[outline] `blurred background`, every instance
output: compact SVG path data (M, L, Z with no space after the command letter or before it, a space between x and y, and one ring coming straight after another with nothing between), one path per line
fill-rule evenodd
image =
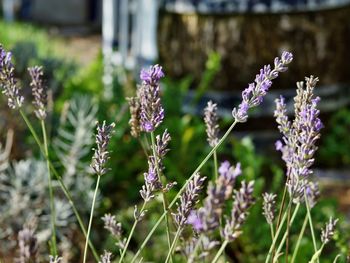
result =
M126 97L134 96L141 68L157 63L163 66L166 76L162 83L163 103L166 111L166 119L160 130L167 128L172 136L171 150L165 162L167 177L181 184L209 150L201 114L208 100L218 103L222 133L231 124L231 109L239 103L242 90L252 81L262 66L273 62L273 58L288 50L295 55L289 70L276 81L261 107L252 112L247 123L239 125L219 154L219 161L241 162L245 177L258 181L258 191L280 191L284 175L284 168L279 155L274 149L274 142L280 138L273 116L275 98L281 94L286 97L289 114L293 115L293 100L297 81L302 81L305 76L315 75L321 79L315 93L322 98L320 105L321 117L325 125L316 159L315 178L322 186L322 198L315 214L318 230L331 214L342 217L341 232L334 247L329 249L325 262L331 262L338 250L346 254L349 246L350 184L350 0L71 0L0 0L0 43L13 53L17 76L20 80L27 101L31 100L27 67L38 64L44 67L46 83L50 89L48 123L54 161L87 220L94 177L87 174L91 156L95 120L116 121L117 127L111 148L110 173L102 178L97 218L107 212L115 214L120 221L127 222L124 227L127 234L132 222L133 206L140 201L139 194L147 164L140 142L131 136L128 124L129 112ZM46 193L45 166L34 141L15 111L10 111L2 97L0 111L1 160L0 201L0 255L7 263L16 254L16 234L30 217L38 218L40 238L44 244L49 234ZM260 262L265 254L269 232L268 227L256 230L254 226L263 219L260 208L256 207L245 230L249 234L230 247L232 262ZM84 241L76 226L74 217L66 200L58 194L57 207L61 232L59 239L66 263L79 258ZM98 249L113 248L113 242L102 229L103 222L97 219L92 239L98 242ZM308 257L313 244L305 239L299 258ZM135 248L148 229L145 224L131 244ZM160 210L155 203L150 218L156 219ZM213 168L209 163L202 173L210 176ZM158 262L151 253L144 257ZM165 243L152 245L161 249ZM156 238L166 239L161 232ZM33 107L27 102L28 111ZM22 205L13 207L14 202Z

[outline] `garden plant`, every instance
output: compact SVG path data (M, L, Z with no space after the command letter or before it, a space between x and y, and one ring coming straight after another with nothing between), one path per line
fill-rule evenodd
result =
M28 68L34 113L37 121L33 121L24 107L26 101L22 95L21 82L17 80L10 52L0 45L0 87L10 109L21 116L43 158L41 162L28 161L21 164L22 171L19 164L1 166L1 201L15 197L10 190L10 186L17 186L16 178L5 179L13 168L12 176L22 176L27 166L32 166L41 177L35 181L26 180L17 198L23 198L29 190L32 196L39 196L46 206L39 214L45 215L49 228L40 238L37 234L38 224L37 213L28 213L26 222L17 233L17 253L15 262L64 262L64 253L69 253L73 246L64 249L64 242L70 243L69 237L63 233L62 226L71 220L76 223L83 240L80 262L146 262L148 253L156 253L157 243L162 243L166 252L153 257L155 262L231 262L232 258L226 251L246 234L244 230L252 209L262 203L259 209L266 219L261 225L266 225L267 234L261 237L267 245L264 262L297 262L299 250L305 236L312 241L312 255L301 262L320 262L327 245L335 236L338 219L330 217L321 230L321 235L316 235L314 212L320 194L318 183L312 178L314 159L323 125L319 117L320 112L317 108L320 98L313 94L319 78L312 76L306 77L304 81L298 82L294 102L294 119L288 118L285 99L282 95L276 100L275 117L281 137L275 144L276 151L280 152L285 165L283 185L279 191L257 194L256 181L247 178L240 162L234 164L227 160L220 160L219 149L225 145L235 127L248 121L249 110L260 106L275 79L288 70L288 66L293 60L292 52L284 52L274 60L273 66L265 65L243 92L240 104L233 108L231 123L226 131L220 131L217 105L209 100L204 110L204 119L202 125L206 130L207 142L203 141L203 151L209 148L203 159L199 160L191 174L185 175L186 182L178 182L168 175L167 158L172 137L169 131L161 125L168 118L162 102L161 80L164 76L163 68L157 64L140 71L140 82L135 95L127 98L130 114L130 134L143 150L143 162L149 166L143 174L143 184L139 191L141 205L136 201L133 207L133 222L127 228L110 213L106 213L101 219L94 217L100 203L100 182L115 169L124 169L109 163L113 156L109 149L119 128L117 119L116 123L103 120L96 122L95 144L91 164L86 166L84 159L92 144L91 135L83 136L84 132L90 132L95 124L97 110L94 104L83 98L73 102L61 119L61 125L56 139L49 143L47 131L48 88L44 80L44 69L40 65ZM99 251L101 241L93 238L94 226L102 223L113 241L113 251ZM47 189L36 192L34 188L42 180L47 181ZM155 218L150 212L156 206L161 206L161 214ZM141 244L132 242L136 235L143 235ZM212 174L202 170L209 164L214 168ZM41 254L40 245L46 249L46 260ZM3 163L7 163L9 153L4 151ZM47 240L47 246L39 242L44 234ZM57 169L56 159L61 162L64 169ZM11 213L4 222L11 225ZM298 217L302 217L302 225L295 224ZM147 231L140 231L140 225L147 226ZM68 174L79 174L74 180ZM332 259L337 262L341 254ZM88 220L81 214L89 214ZM134 181L132 174L127 177ZM297 238L291 238L296 233Z

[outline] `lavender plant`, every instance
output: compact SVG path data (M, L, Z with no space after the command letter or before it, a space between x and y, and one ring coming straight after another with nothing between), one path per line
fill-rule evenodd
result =
M116 242L119 253L106 252L98 257L90 238L99 185L101 176L108 173L109 145L115 124L97 124L96 145L92 159L91 170L98 176L92 200L89 223L86 231L71 194L72 176L86 171L82 163L92 142L90 134L97 110L94 106L78 107L78 102L71 106L82 109L77 116L72 108L66 113L70 128L61 128L54 143L58 158L62 161L64 175L63 180L50 161L49 150L49 142L46 134L45 119L48 113L46 107L46 89L42 78L43 74L40 67L30 68L31 84L34 101L35 114L42 126L42 141L38 136L22 109L23 97L19 95L20 89L14 75L14 68L11 62L11 55L0 46L0 83L11 109L18 109L37 143L46 161L46 165L42 162L33 161L43 171L35 173L41 176L28 178L19 173L13 178L21 183L14 183L3 175L7 172L8 165L0 166L6 168L0 171L0 198L4 200L16 198L24 205L37 205L36 199L21 192L27 191L20 180L28 180L36 193L35 197L45 199L45 210L49 205L45 193L46 187L41 187L39 182L47 182L50 198L50 212L42 212L28 216L35 216L40 223L37 227L30 228L26 226L20 231L18 237L19 253L18 262L32 262L38 255L40 241L34 233L34 228L39 232L42 228L42 213L46 222L51 221L51 232L53 248L49 258L50 262L62 262L65 256L59 257L55 238L56 226L63 224L59 217L65 215L67 221L71 219L74 212L85 238L83 262L88 260L88 245L92 248L96 261L103 263L111 262L115 255L119 262L135 262L156 230L164 220L168 249L166 258L159 261L170 262L175 261L176 252L181 251L189 262L206 261L216 262L222 257L228 244L238 239L243 233L243 226L249 215L249 210L254 203L254 181L242 180L239 188L235 189L236 180L238 176L244 177L239 163L232 165L227 160L218 167L217 149L224 143L236 124L248 121L248 110L260 105L272 84L272 80L278 77L279 73L285 72L289 63L294 59L290 52L283 52L281 58L275 58L273 69L270 65L264 66L256 76L254 81L242 93L242 101L232 112L233 120L231 125L221 138L218 124L217 105L209 101L204 111L204 119L210 151L207 155L176 193L174 198L169 203L167 194L176 183L169 180L164 160L169 150L170 134L166 128L162 134L155 134L166 116L161 101L161 87L160 80L164 75L162 67L157 65L141 71L140 77L142 82L135 97L129 99L131 135L137 138L143 135L150 137L151 148L146 150L148 169L143 173L144 183L139 192L143 202L140 208L136 205L134 211L134 222L128 234L124 233L122 224L112 214L105 214L102 218L105 227ZM296 258L301 240L308 224L311 231L315 252L310 262L317 262L324 247L333 237L337 220L330 219L321 235L321 247L317 247L311 215L311 209L316 205L319 194L318 183L310 180L312 173L312 167L322 124L317 107L320 98L314 96L314 89L318 80L312 76L306 79L306 84L299 82L295 102L295 118L292 122L287 115L286 103L283 96L276 100L275 116L283 139L276 142L276 149L282 153L282 158L286 165L286 184L278 216L275 215L277 194L271 193L263 193L263 213L271 230L272 242L266 258L266 262L277 262L282 253L282 249L286 247L285 257L288 261L290 230L301 206L305 205L307 212L292 257L292 263ZM129 255L131 241L139 222L145 221L148 216L147 205L158 199L158 195L162 200L163 212L133 255ZM206 177L198 173L213 155L214 173L213 180L209 180L205 196L204 191ZM62 198L55 184L51 184L51 173L55 176L63 194L68 198L68 202ZM13 216L14 211L8 210L9 218ZM47 220L49 213L52 220ZM19 222L21 226L26 222Z

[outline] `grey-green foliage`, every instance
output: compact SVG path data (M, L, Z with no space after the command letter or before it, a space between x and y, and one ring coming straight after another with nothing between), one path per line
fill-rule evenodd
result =
M47 242L50 236L50 217L48 191L47 169L45 161L31 159L27 159L14 162L4 171L0 175L0 205L0 225L1 233L0 240L11 240L4 243L2 249L11 248L16 245L16 237L19 230L21 230L23 225L30 220L34 219L38 221L38 228L37 230L39 242ZM64 197L55 196L56 220L58 227L66 227L73 222L72 212L69 204ZM63 236L66 233L62 232Z
M64 169L63 180L65 184L71 192L75 200L80 200L76 203L81 212L88 211L92 195L91 186L93 182L91 177L87 176L90 171L89 165L90 163L90 158L86 158L91 153L91 149L94 142L93 136L96 123L96 116L98 108L96 104L92 103L91 98L87 96L76 96L67 103L61 115L57 136L53 141L53 145L56 153Z

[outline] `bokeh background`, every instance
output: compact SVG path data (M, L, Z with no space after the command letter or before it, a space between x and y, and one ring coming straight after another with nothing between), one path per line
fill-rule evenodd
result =
M311 75L319 77L320 81L315 93L321 97L321 117L325 125L317 154L314 177L321 185L322 198L314 213L318 232L328 217L334 215L341 218L340 230L335 243L327 250L325 262L333 262L334 256L340 251L344 263L349 245L350 187L350 0L186 0L0 0L0 43L13 53L17 76L20 80L27 101L31 101L27 66L43 65L46 83L50 89L48 123L52 156L85 219L88 218L95 176L88 174L94 141L93 134L96 120L116 121L117 125L111 148L110 171L102 180L92 238L102 254L104 248L115 249L114 242L103 229L103 222L99 219L106 211L115 214L127 234L133 221L133 205L140 203L139 191L147 164L140 142L130 135L128 105L125 98L135 94L141 68L157 63L162 65L166 75L162 85L162 93L166 116L162 129L167 128L172 136L171 150L165 162L167 177L181 185L209 150L202 118L202 113L207 101L212 100L218 104L221 132L232 122L231 109L239 103L241 91L252 81L261 66L269 63L285 49L294 53L294 60L289 70L276 81L261 107L253 111L248 122L239 126L219 152L219 161L241 162L245 178L257 180L257 195L266 190L281 192L285 169L273 144L280 136L273 118L274 99L281 94L287 98L289 114L293 113L292 109L296 83ZM45 165L33 140L17 113L8 109L5 100L1 98L0 133L2 145L0 159L0 259L10 263L16 254L17 233L27 221L36 217L43 258L47 253L47 240L50 235ZM252 211L243 236L227 250L231 262L261 262L269 245L269 230L267 225L257 229L256 225L262 225L261 205L257 205ZM68 203L57 187L58 196L56 200L60 247L65 262L78 262L84 242ZM131 244L134 250L162 211L157 201L150 209L149 223L143 223ZM145 258L157 263L166 245L164 233L157 233L152 245L160 254L146 253ZM312 242L304 238L300 254L300 262L312 255ZM213 168L209 163L201 173L210 176ZM27 109L32 110L31 104L27 103Z

